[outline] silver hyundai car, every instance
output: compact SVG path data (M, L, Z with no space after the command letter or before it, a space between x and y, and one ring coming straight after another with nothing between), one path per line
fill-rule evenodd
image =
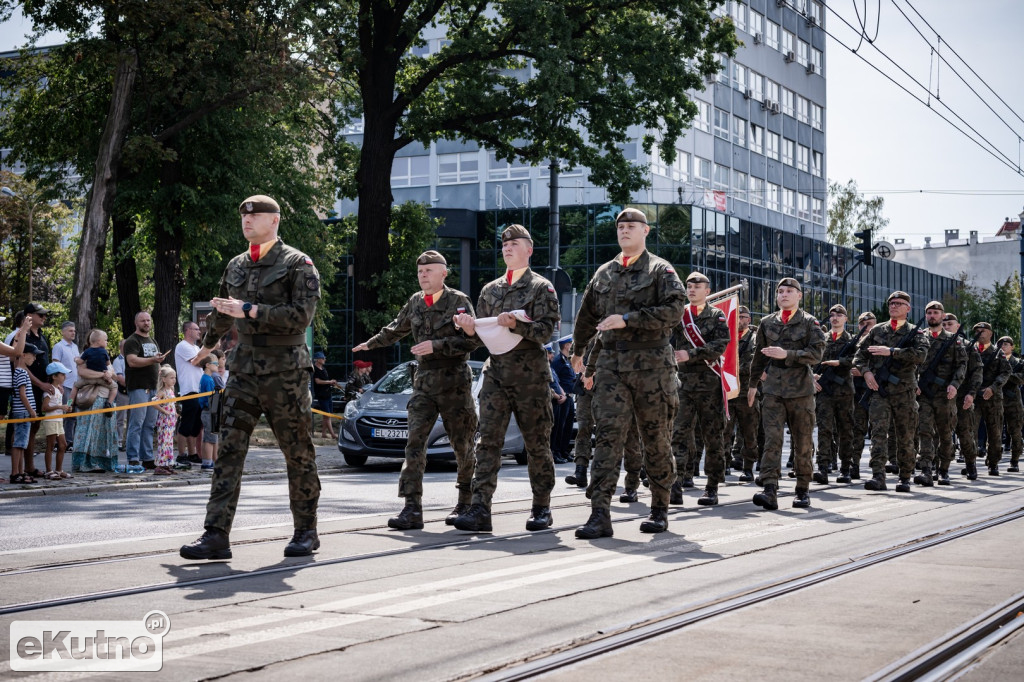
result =
M349 402L344 409L345 420L339 431L338 446L347 464L354 466L364 466L369 457L395 458L404 459L404 451L408 436L408 423L407 404L412 392L412 378L408 363L403 363L390 371L357 399ZM439 416L427 439L427 461L454 461L455 455ZM526 464L525 444L514 416L512 416L505 438L502 454L513 456L518 464ZM473 379L473 394L476 401L482 384L482 361L469 361Z

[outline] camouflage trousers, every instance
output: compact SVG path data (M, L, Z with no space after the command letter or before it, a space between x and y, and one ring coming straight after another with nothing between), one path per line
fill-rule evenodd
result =
M261 414L265 415L286 461L291 511L295 530L315 529L317 524L317 506L321 488L316 467L315 450L311 436L313 427L309 370L293 369L259 377L239 372L230 373L224 392L224 404L220 435L220 445L213 475L204 527L230 532L240 492L244 462L247 454L251 434Z
M639 488L641 480L640 474L644 464L643 450L635 417L629 428L623 450L623 467L626 473L624 485L628 489L635 489Z
M827 470L837 446L842 470L849 471L851 467L858 466L861 453L863 449L863 439L858 449L854 440L854 411L852 394L834 394L830 396L819 392L816 397L816 421L818 433L817 467L821 470Z
M753 407L748 406L746 392L741 390L741 396L729 401L730 420L726 430L734 437L735 445L732 450L732 457L743 459L743 470L752 471L754 466L759 460L758 433L761 417L761 402L759 397Z
M1024 406L1018 396L1016 400L1008 399L1004 397L1004 408L1003 417L1010 440L1011 452L1011 465L1017 465L1024 449L1024 437L1022 437L1022 429L1024 429Z
M643 449L643 458L651 486L652 506L668 508L670 489L676 476L669 433L679 403L674 369L622 372L599 368L595 377L593 411L597 432L591 483L588 489L594 509L609 509L618 482L621 460L632 424L637 428Z
M997 467L1002 457L1003 403L1001 393L996 393L988 400L983 400L980 391L975 401L975 408L977 415L977 420L974 437L977 438L977 430L984 421L987 435L986 467Z
M576 465L589 465L592 455L592 445L591 441L594 430L594 425L592 408L593 396L592 391L587 391L582 394L576 396L576 417L578 425L578 430L575 440L573 455Z
M956 425L956 401L947 399L944 393L937 392L934 397L929 398L924 395L918 396L918 435L920 442L919 456L922 467L947 471L953 457L952 435Z
M897 461L900 479L908 479L913 477L917 458L915 440L917 428L918 412L915 391L905 391L898 393L890 393L886 398L875 392L871 393L869 407L869 416L871 427L871 455L870 464L873 475L885 475L885 465L889 459L890 441L890 430L894 428Z
M955 427L960 450L966 464L975 464L977 459L978 451L977 432L978 434L977 411L976 405L968 410L963 408L963 398L957 397L957 413Z
M859 396L854 395L853 431L852 438L858 453L862 453L865 441L869 435L870 429L870 424L868 411L867 407L861 404ZM858 467L860 457L858 455Z
M687 391L679 389L679 405L673 425L672 444L678 476L695 476L698 469L701 453L695 446L697 440L695 432L698 427L703 440L705 456L704 470L708 478L708 485L717 485L725 482L726 455L725 442L725 417L722 390L706 391Z
M549 506L550 495L555 483L555 471L550 445L550 436L553 425L553 416L547 375L538 375L537 380L522 373L509 372L507 377L492 368L485 372L479 398L480 419L476 450L476 463L472 486L472 502L490 508L492 497L496 488L504 440L512 414L516 417L528 456L527 466L533 497L533 506Z
M778 485L782 463L782 450L785 428L788 422L793 446L794 469L797 479L797 488L809 489L813 471L813 433L815 426L815 399L813 395L788 398L767 394L763 398L761 408L762 420L765 435L764 448L761 464L761 477L764 484Z
M442 418L445 429L456 457L457 467L456 487L459 491L459 503L469 503L471 499L471 489L474 471L474 443L478 422L476 411L471 391L471 377L467 368L465 386L460 388L448 386L444 392L438 393L415 390L408 403L408 437L399 484L399 496L408 498L415 503L419 503L423 490L423 476L427 460L427 439L436 422L438 415Z

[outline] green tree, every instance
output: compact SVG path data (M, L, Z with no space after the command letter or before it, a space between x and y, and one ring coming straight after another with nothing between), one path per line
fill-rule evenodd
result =
M854 233L866 229L873 230L873 239L878 239L890 220L882 215L885 198L877 196L869 198L864 197L858 189L856 181L851 179L844 185L834 181L829 184L829 198L827 235L830 242L840 246L851 246L855 244Z
M992 325L994 333L993 340L1005 335L1012 337L1016 347L1020 350L1021 336L1021 294L1019 273L1015 273L1002 282L994 281L991 289L982 288L973 283L973 278L965 272L961 272L957 277L961 284L961 289L952 308L955 312L964 328L964 333L970 336L970 330L976 322L986 321Z
M362 141L354 188L359 200L355 269L357 310L377 309L380 291L372 285L388 263L392 163L397 151L416 141L425 145L440 139L476 141L495 151L499 159L518 157L534 164L558 157L566 167L586 166L593 184L607 187L619 201L644 184L642 172L624 157L622 147L630 125L659 131L663 158L673 160L676 142L698 110L686 93L704 87L704 78L720 69L719 53L732 54L737 44L731 19L711 16L719 0L561 0L410 0L394 3L360 1L336 2L324 13L318 44L331 53L357 96L354 105L340 107L339 116L362 120ZM645 136L643 146L650 151L655 139Z

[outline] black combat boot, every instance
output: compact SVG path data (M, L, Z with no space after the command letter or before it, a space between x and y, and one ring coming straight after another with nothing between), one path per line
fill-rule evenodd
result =
M754 481L754 477L753 473L751 469L743 469L742 473L739 477L739 482L750 482Z
M768 484L764 486L763 491L754 495L752 500L755 505L760 506L767 510L778 510L777 490L777 486L772 484Z
M637 489L633 488L625 488L623 493L619 499L620 503L633 503L638 502L638 493Z
M850 476L851 480L860 480L861 478L859 468L859 463L851 466L850 472Z
M828 468L829 473L833 473L839 469L838 455L834 454L831 461L829 465L829 470Z
M681 482L682 488L693 489L695 486L693 477L688 475L683 475Z
M308 529L302 530L296 529L291 540L286 546L284 550L284 557L291 557L308 556L320 547L320 543L316 529Z
M744 464L742 459L737 457L733 457L730 463L730 466L732 469L741 470L743 469L743 464Z
M899 474L899 468L898 464L890 463L885 464L885 473L894 473Z
M647 520L643 521L640 525L640 531L644 533L658 533L666 531L668 527L667 508L661 507L652 507L651 512Z
M670 492L670 504L675 505L683 505L683 486L678 478L672 485Z
M947 486L951 484L948 473L948 469L941 469L941 467L938 471L938 485L943 485Z
M865 490L876 491L882 491L887 490L885 475L881 473L877 473L872 476L872 478L865 482L864 486Z
M926 487L933 487L934 484L931 470L931 466L922 466L921 473L914 477L914 483Z
M541 506L533 505L530 517L526 523L526 530L531 531L543 530L552 526L553 522L551 511L549 506Z
M570 485L574 485L578 487L585 488L588 482L587 477L587 464L577 464L575 470L574 474L565 477L565 482Z
M992 476L1000 476L1000 472L999 471L998 466L990 466L989 469L989 475Z
M755 486L761 486L763 485L763 481L761 477L759 475L754 478L754 482Z
M797 488L795 491L795 497L792 503L792 507L797 508L809 508L811 505L811 501L808 493L808 489L804 488Z
M613 529L610 517L609 511L605 509L593 509L591 514L586 524L576 529L575 534L576 538L583 539L594 539L613 536Z
M408 502L399 514L399 515L388 520L388 526L393 529L403 530L420 529L424 528L422 509L421 504Z
M819 484L826 485L830 482L828 478L829 470L826 468L820 468L819 471L813 473L812 477L814 482Z
M203 535L195 541L181 547L179 553L182 558L193 560L210 559L231 559L232 555L228 535L219 529L207 528Z
M459 516L454 520L453 524L455 528L463 531L484 532L492 532L491 514L490 510L482 504L473 503L465 513Z
M1011 459L1010 465L1007 469L1007 473L1019 473L1020 469L1017 461L1012 461Z
M967 479L972 481L977 480L978 475L977 470L976 463L972 463L967 464L967 465L963 472Z
M445 518L445 524L450 526L454 525L455 519L469 510L470 504L459 502Z
M907 493L911 492L911 479L909 478L900 477L899 482L895 487L895 491L901 493Z
M706 488L704 493L698 500L698 504L704 506L713 506L718 504L718 500L717 487L709 484Z
M852 479L850 475L849 467L842 467L839 475L836 480L837 483L847 484L852 482Z

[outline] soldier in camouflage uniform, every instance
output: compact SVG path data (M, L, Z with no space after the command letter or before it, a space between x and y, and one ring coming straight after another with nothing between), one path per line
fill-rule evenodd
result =
M676 461L677 481L672 485L670 503L676 505L683 504L683 478L691 479L696 475L701 451L689 445L695 441L694 431L699 428L705 445L705 472L708 477L705 492L697 503L701 505L714 505L718 503L717 489L725 480L726 457L725 442L725 406L721 378L710 366L719 361L729 344L730 332L723 311L706 303L710 290L710 281L703 273L693 272L686 279L688 305L681 324L674 329L672 339L680 384L678 409L673 427L673 451Z
M979 337L977 346L981 360L983 377L975 404L979 427L982 420L985 422L987 435L987 454L986 463L990 476L1000 476L998 467L1002 454L1003 409L1003 387L1010 378L1011 371L1010 366L1000 349L992 343L993 331L989 322L979 322L971 330Z
M851 480L860 480L860 462L863 452L865 442L869 434L870 426L867 406L867 401L864 396L868 389L859 369L855 366L850 369L854 384L854 413L852 443L854 450L850 473ZM876 324L876 317L871 311L862 312L858 319L859 333L862 337Z
M574 330L573 369L581 370L583 350L597 332L602 332L602 350L597 362L593 406L597 435L591 486L592 513L586 524L575 531L578 538L591 539L613 535L609 509L619 474L619 464L631 422L636 421L643 447L652 496L650 517L639 526L642 532L658 533L667 530L670 487L676 477L669 432L678 404L676 361L669 341L673 329L678 326L686 303L683 285L670 263L646 251L646 237L650 230L642 210L628 208L616 217L617 238L622 253L599 268L585 290Z
M825 346L825 338L817 320L799 307L802 297L802 285L794 278L787 277L780 280L776 297L780 310L762 319L757 330L754 354L750 368L751 381L747 394L748 405L752 407L757 398L758 382L762 392L762 419L765 435L760 477L765 489L753 497L754 504L769 510L778 509L777 493L782 461L783 432L788 423L792 438L797 482L793 507L803 508L810 507L809 489L812 473L813 433L815 426L815 409L813 367L820 362ZM761 382L762 373L767 377Z
M844 306L836 304L829 309L830 325L823 357L815 375L816 405L816 420L818 433L817 471L813 476L814 482L827 485L832 448L838 446L841 467L837 483L851 483L850 472L857 464L854 459L859 459L860 451L856 447L853 434L853 404L854 386L850 373L853 363L854 338L845 328L848 317Z
M752 407L747 404L747 394L749 387L750 365L753 355L757 326L750 327L751 315L747 306L739 306L737 316L738 346L738 365L739 393L737 397L729 401L729 420L726 427L726 433L730 440L735 440L735 446L732 447L733 467L742 471L738 479L742 482L750 482L754 480L753 467L759 459L758 434L760 419L760 400L756 401Z
M965 346L967 357L967 366L966 375L957 392L957 411L955 427L961 453L966 465L961 473L970 480L977 480L976 460L978 453L977 435L978 429L975 403L982 379L982 366L975 340ZM942 325L946 332L955 334L959 331L960 325L955 315L948 312L944 317ZM939 485L947 485L951 484L940 477Z
M919 461L921 473L914 477L915 483L927 487L933 486L933 470L940 485L949 485L948 468L953 456L952 432L955 428L957 391L964 380L967 370L967 353L965 345L960 338L942 329L942 321L945 315L943 303L933 300L926 307L926 321L928 328L929 349L925 360L919 367L917 399L919 410L918 437L920 442Z
M587 473L591 459L592 452L592 438L594 427L592 408L593 388L593 377L597 367L592 362L594 345L599 344L599 336L595 336L585 351L584 358L585 369L582 374L578 376L575 387L576 399L576 416L578 428L574 444L573 455L575 466L575 473L565 478L567 484L583 488L587 487Z
M999 339L997 345L1003 353L1011 369L1011 374L1003 389L1003 416L1010 442L1011 458L1007 472L1019 473L1019 460L1024 448L1024 435L1022 431L1024 427L1024 404L1022 400L1020 387L1024 380L1024 359L1013 356L1014 342L1010 336L1004 336Z
M272 198L258 194L243 201L239 208L244 235L250 244L250 250L231 259L220 282L219 297L210 300L214 310L208 317L203 347L191 362L198 366L233 325L238 329L238 343L230 352L230 375L225 388L219 452L212 481L205 523L206 532L200 539L181 548L180 555L188 559L230 559L229 535L240 492L242 473L252 431L261 415L265 415L287 462L290 503L295 532L284 552L285 556L309 556L320 545L316 530L320 486L312 437L312 409L310 387L312 363L305 337L320 297L320 277L310 257L283 243L278 236L281 209Z
M413 383L413 393L408 403L408 436L399 484L399 496L405 498L405 506L397 517L388 520L389 527L403 530L423 528L422 501L422 484L426 461L427 439L440 413L456 458L457 472L458 503L445 521L451 526L457 516L469 509L474 465L473 441L478 421L472 393L472 373L467 363L469 352L477 345L455 327L453 319L456 315L474 312L470 300L463 292L445 286L444 280L448 272L446 258L433 249L420 255L416 262L420 291L412 295L393 322L367 341L354 347L354 353L392 345L411 333L415 344L410 350L417 360Z
M895 291L889 295L887 302L890 318L887 323L877 325L861 339L853 362L863 376L869 390L869 412L871 427L871 464L873 478L865 483L866 490L886 490L885 467L887 461L890 424L895 424L898 447L899 481L896 492L910 492L916 461L915 439L917 426L917 366L924 361L928 350L928 341L919 328L906 320L911 308L910 295L902 291Z
M483 383L479 396L480 422L476 450L476 468L472 486L472 503L469 509L454 519L453 525L461 531L491 532L491 500L496 487L505 435L512 413L516 416L528 455L528 470L533 496L531 515L526 524L527 531L541 530L551 526L550 494L554 486L554 464L550 444L553 416L549 389L551 371L544 345L549 342L560 319L558 303L554 288L549 281L533 272L528 265L534 244L529 233L522 225L511 225L502 232L502 253L508 270L504 276L484 286L475 311L480 318L497 317L497 323L523 338L510 352L490 357L485 367ZM476 335L474 317L467 312L456 316L455 321L471 338ZM518 320L512 311L524 311L529 321ZM476 345L483 345L477 336Z

